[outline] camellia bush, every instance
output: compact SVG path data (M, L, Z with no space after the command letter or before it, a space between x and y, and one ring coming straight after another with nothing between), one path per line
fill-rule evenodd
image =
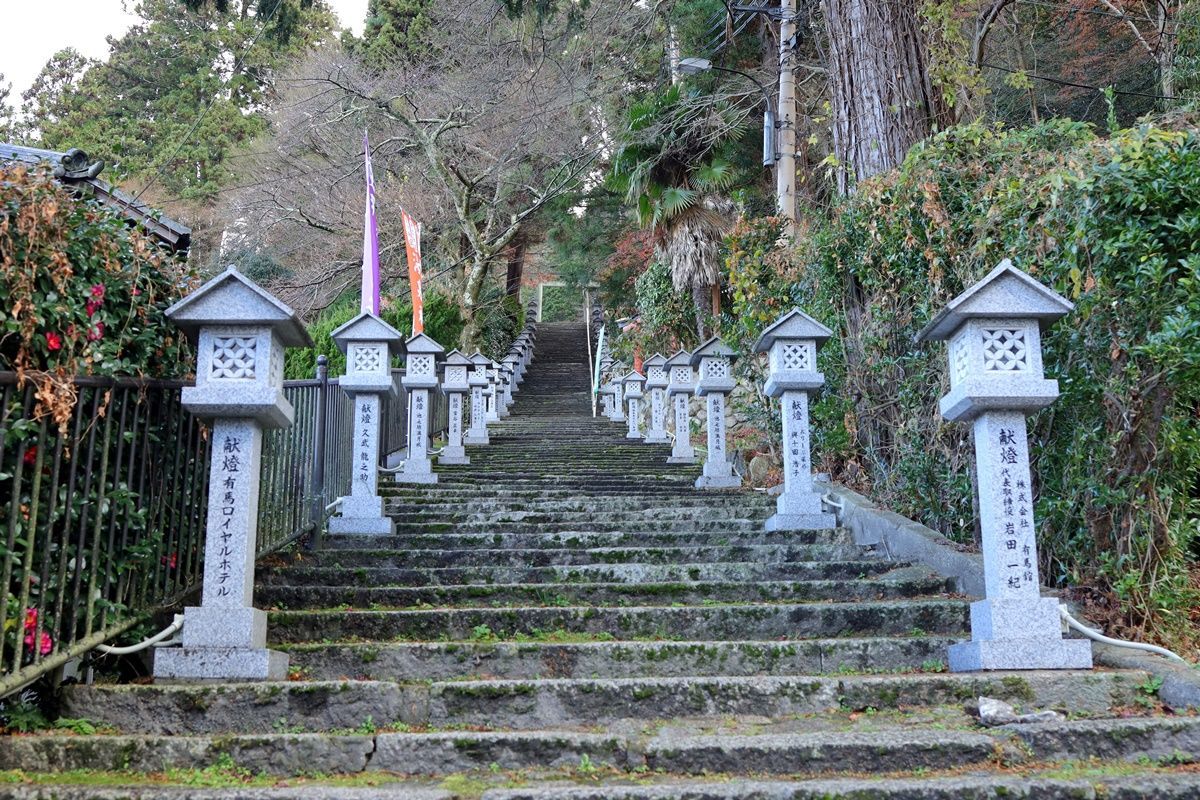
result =
M1043 580L1072 588L1118 632L1148 636L1196 652L1200 573L1200 201L1200 137L1189 119L1180 117L1102 136L1089 126L1059 119L1018 131L978 124L950 130L914 148L900 169L865 183L830 216L814 215L793 249L778 247L779 226L772 220L743 223L729 240L727 267L732 305L721 329L744 353L765 325L795 304L836 331L819 359L828 387L813 413L815 455L835 477L964 543L977 540L970 427L943 422L936 403L949 386L945 345L916 346L914 336L946 303L1005 258L1076 303L1075 310L1049 330L1043 342L1048 376L1059 381L1063 397L1030 420Z
M38 384L39 409L64 424L75 400L71 380L79 375L179 377L193 369L186 341L164 317L163 311L196 283L192 272L143 233L131 228L120 214L96 202L78 197L47 173L18 167L0 167L0 338L0 369L14 371Z

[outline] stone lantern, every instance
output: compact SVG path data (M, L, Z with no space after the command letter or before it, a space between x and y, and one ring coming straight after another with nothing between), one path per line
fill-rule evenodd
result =
M514 354L510 353L501 360L501 366L504 391L502 416L508 417L511 413L510 409L514 402L513 393L517 391L516 387L518 358Z
M610 374L614 364L614 360L610 357L606 355L600 360L599 367L600 367L597 390L601 398L602 404L602 415L612 420L613 410L613 399L609 384L604 380L604 376Z
M627 422L624 407L622 378L623 374L623 364L614 361L611 366L608 381L605 385L605 391L611 398L609 417L610 421L621 423Z
M231 267L167 310L165 315L190 336L198 336L196 385L182 390L182 406L211 424L204 572L200 606L185 608L181 648L160 648L155 653L154 676L166 680L281 680L287 676L288 655L266 648L267 614L252 607L263 430L291 426L295 412L283 393L284 348L314 346L296 313Z
M486 445L490 441L487 428L487 406L485 393L489 384L488 371L491 361L477 350L469 359L473 368L468 378L471 396L470 411L470 426L464 438L464 443L471 445Z
M384 514L384 502L377 492L380 436L382 419L382 402L384 397L395 398L397 393L391 370L391 357L403 353L403 335L374 314L363 312L331 333L331 337L340 350L346 354L346 374L339 379L339 386L353 398L353 425L351 495L341 498L338 516L329 519L329 533L334 534L394 534L394 522Z
M661 355L655 354L643 361L643 367L646 372L646 388L650 393L648 413L649 425L644 441L648 443L665 443L669 441L666 431L666 411L665 394L669 383L665 358Z
M628 433L625 438L641 440L643 436L640 428L641 412L641 402L644 396L643 387L646 381L645 377L635 371L631 371L621 379L627 408Z
M949 341L950 391L940 401L941 416L951 422L967 422L973 425L986 598L971 605L971 641L950 646L949 660L952 671L1077 668L1091 668L1091 645L1087 640L1063 639L1057 600L1040 594L1026 415L1051 405L1059 394L1057 381L1044 378L1040 331L1073 309L1073 304L1005 261L983 279L950 302L917 336L917 342Z
M670 376L667 391L668 398L673 405L673 422L675 434L671 456L667 459L669 464L691 464L695 462L695 452L690 440L690 398L695 390L695 386L690 353L681 350L664 362Z
M486 419L487 423L499 422L501 418L500 409L500 402L503 392L500 375L501 365L496 361L488 359L487 373L489 382L485 392L485 397L487 402Z
M448 353L443 364L443 374L442 389L447 396L448 408L448 422L447 443L439 455L437 463L449 465L470 465L470 458L466 455L463 439L463 401L466 394L472 390L469 373L473 365L473 361L456 349Z
M764 331L754 346L754 353L768 353L769 372L765 390L769 397L781 398L784 487L777 501L777 513L767 520L766 530L823 530L837 527L835 516L823 510L821 495L814 490L812 478L809 410L810 394L815 395L824 384L824 377L817 369L817 352L832 335L832 331L798 309L793 309Z
M508 395L510 407L514 400L513 395L519 392L519 383L521 379L521 357L519 349L515 345L501 362L509 365L511 376L508 389Z
M438 479L429 456L429 429L431 392L438 387L437 358L445 352L443 347L423 332L410 338L406 343L406 368L402 383L408 393L408 442L407 455L402 472L396 474L396 482L410 484L435 484Z
M709 489L737 488L741 486L741 480L734 472L726 454L726 432L725 405L726 397L736 386L732 376L732 363L737 354L718 337L713 337L693 352L690 362L692 367L699 367L699 378L696 385L696 394L707 400L707 438L708 450L702 474L696 481L696 488Z

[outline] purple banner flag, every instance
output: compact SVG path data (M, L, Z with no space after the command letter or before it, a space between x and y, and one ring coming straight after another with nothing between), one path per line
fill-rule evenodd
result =
M376 314L380 313L380 256L375 191L368 135L364 131L364 151L367 195L365 204L363 250L361 302L361 310Z

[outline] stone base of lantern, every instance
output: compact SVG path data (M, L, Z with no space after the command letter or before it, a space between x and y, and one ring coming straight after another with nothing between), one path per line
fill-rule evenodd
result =
M1057 600L1053 598L1011 600L982 600L971 604L971 619L972 641L952 645L949 649L949 669L955 672L991 670L1068 669L1090 669L1092 665L1091 642L1085 639L1063 639Z
M154 661L154 677L163 681L279 680L287 679L288 654L266 649L267 614L251 607L185 607L182 635L183 647L156 649Z
M471 463L462 446L445 446L438 456L438 465L468 465Z
M463 442L466 445L486 445L490 444L490 438L486 433L478 436L472 435L464 435Z
M651 432L646 435L643 440L646 443L657 444L666 443L670 443L670 439L665 432Z
M798 514L784 513L776 513L767 520L763 529L769 532L778 531L825 530L835 529L837 525L836 515L829 513L802 513Z
M742 479L736 475L722 476L714 476L700 475L695 482L695 487L699 489L731 489L740 488L742 485Z
M696 460L694 452L691 454L678 456L674 455L670 456L667 460L667 464L682 464L687 465L694 464Z
M329 534L350 535L395 535L395 524L392 519L385 517L364 517L338 516L329 518L328 525Z
M261 681L282 681L287 679L289 660L287 653L261 648L221 648L217 647L193 648L182 647L178 648L159 648L154 654L154 675L156 682L186 681L190 682Z
M418 485L429 485L438 483L438 474L431 472L418 472L414 473L400 472L395 475L395 481L398 483Z
M639 432L628 432L625 437L626 439L633 440L643 440L644 438L643 434Z

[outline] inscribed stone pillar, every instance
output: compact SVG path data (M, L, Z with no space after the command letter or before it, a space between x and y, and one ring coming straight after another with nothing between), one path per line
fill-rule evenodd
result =
M431 391L437 387L436 358L445 351L435 340L422 333L410 338L405 344L406 356L406 369L402 383L408 392L409 408L407 454L402 471L394 476L397 482L409 484L437 484L437 475L433 470L428 448L429 434Z
M470 463L470 459L465 453L463 431L463 414L464 398L472 389L469 379L469 372L472 366L471 360L456 349L447 354L444 366L442 388L447 397L448 415L447 443L439 455L437 463L451 465L465 465Z
M645 382L645 378L634 370L621 378L627 406L627 414L628 430L626 438L639 440L643 437L640 428L641 418L641 402L644 395L642 387Z
M470 445L486 445L490 442L487 427L487 413L485 392L489 383L487 372L491 362L487 357L477 351L469 358L473 367L468 382L470 389L470 426L464 438L464 443Z
M339 515L329 519L329 533L334 534L390 534L394 532L394 522L384 514L384 503L378 492L379 444L382 424L381 413L383 397L395 398L397 393L391 373L391 356L403 353L403 335L374 314L363 312L333 332L331 336L341 351L346 354L346 374L339 379L339 387L353 398L353 422L351 494L340 499Z
M695 451L691 444L689 399L695 390L690 353L681 350L666 361L664 366L669 370L669 380L667 394L673 410L674 439L671 456L667 459L669 464L693 464L695 460Z
M644 360L643 366L646 371L646 388L649 393L648 428L644 441L648 443L665 443L669 441L666 430L666 390L669 383L665 365L667 360L658 353Z
M732 375L732 362L735 352L715 336L700 346L691 356L691 364L693 368L699 367L699 379L696 385L696 394L707 399L707 438L708 450L702 473L696 481L696 487L703 489L723 489L740 487L741 479L734 473L726 452L726 437L725 403L727 395L736 387Z
M1087 640L1063 639L1057 599L1040 597L1036 533L1025 415L1051 405L1059 394L1057 381L1044 379L1040 331L1070 311L1073 305L1005 260L985 278L949 303L918 335L918 341L949 341L951 389L939 402L945 420L972 423L975 447L986 598L971 605L971 641L950 646L949 657L951 671L1077 668L1091 668L1091 646Z
M295 412L283 393L283 348L314 345L294 312L231 267L167 310L165 315L190 335L198 335L196 385L182 390L182 406L212 423L204 572L200 607L185 607L182 648L161 648L155 651L154 676L161 680L281 680L287 675L287 654L266 649L267 614L252 607L263 430L291 426Z
M486 406L486 419L487 423L499 422L501 418L499 411L499 401L502 391L500 384L500 364L489 358L487 372L489 383L485 390Z
M765 330L754 346L754 353L769 353L769 372L765 390L768 396L781 398L784 488L777 501L777 513L766 522L765 530L820 530L836 527L836 516L824 511L820 494L814 489L812 480L809 407L810 393L814 395L824 383L824 376L817 371L816 356L818 350L832 335L832 331L798 309L793 309Z

